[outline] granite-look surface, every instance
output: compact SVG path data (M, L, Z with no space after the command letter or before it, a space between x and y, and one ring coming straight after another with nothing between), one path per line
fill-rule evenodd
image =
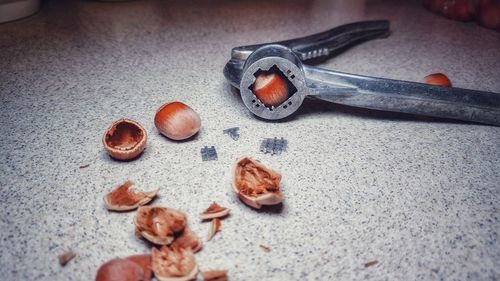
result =
M191 229L204 238L210 224L199 222L198 215L214 200L232 209L232 216L222 221L222 231L196 255L201 270L227 269L232 280L500 280L500 127L496 127L354 109L311 101L289 122L274 123L257 120L245 109L238 95L225 81L221 72L233 46L294 37L321 31L343 23L367 19L391 19L392 34L388 39L371 41L350 49L323 65L342 71L416 81L433 72L447 72L455 86L500 92L500 34L471 23L453 22L422 10L419 1L138 1L115 3L61 0L44 2L41 12L29 18L0 25L0 275L2 280L92 280L100 264L110 259L149 251L148 245L134 237L133 213L112 213L104 209L102 198L108 191L130 178L141 191L160 187L160 197L153 203L181 209L189 215ZM242 155L251 155L283 174L284 206L258 212L240 203L230 189L230 167ZM101 145L101 135L112 122L121 117L133 118L146 127L149 137L145 153L133 162L112 161ZM154 129L153 116L159 105L172 100L184 101L200 113L203 127L195 139L180 143L167 140ZM279 156L259 153L260 140L276 136L288 139L288 151ZM201 162L200 150L204 145L217 147L218 161ZM58 263L57 256L70 247L79 254L63 269ZM241 136L236 142L222 131L239 125ZM272 252L261 251L259 244L270 246ZM365 268L365 263L375 260L378 264Z

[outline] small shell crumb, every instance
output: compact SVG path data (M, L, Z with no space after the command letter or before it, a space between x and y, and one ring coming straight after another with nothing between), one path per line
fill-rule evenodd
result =
M58 256L59 262L61 266L65 266L68 262L76 256L76 253L72 250L68 250L68 251Z
M259 245L259 246L263 251L267 253L271 251L270 247L263 245Z
M378 262L377 260L373 260L373 261L368 262L364 264L364 266L365 268L373 266L377 264Z

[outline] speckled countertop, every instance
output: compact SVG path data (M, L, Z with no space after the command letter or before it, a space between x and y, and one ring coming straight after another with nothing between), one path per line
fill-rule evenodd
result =
M500 92L500 34L473 24L450 21L422 10L418 1L143 1L112 3L61 0L44 2L41 12L29 18L0 25L0 275L2 280L92 280L100 264L112 258L147 252L149 246L134 237L133 213L109 213L103 206L102 195L130 178L140 190L162 188L155 203L181 209L189 215L191 228L204 238L209 226L198 221L198 214L214 200L232 209L232 215L222 222L222 231L196 256L201 269L229 269L230 280L500 280L500 127L496 127L361 110L311 101L289 122L273 123L256 120L244 107L237 94L225 81L221 72L233 46L298 36L328 29L339 24L366 19L391 19L391 37L361 44L328 61L324 67L361 74L416 81L433 72L447 72L455 86ZM230 187L230 168L237 157L250 155L282 173L285 201L282 207L257 212L237 201ZM129 117L143 124L149 133L147 150L138 160L120 163L109 158L101 144L102 133L116 118ZM164 101L179 100L191 105L202 117L202 128L195 140L179 143L170 141L158 134L152 121L155 111ZM289 151L277 157L258 152L261 139L276 136L288 139ZM215 145L219 156L218 162L201 162L200 147ZM57 255L70 247L79 254L64 269L58 264ZM221 131L239 125L241 138L235 142ZM272 252L261 251L259 244L270 246ZM365 268L364 263L376 260L378 264Z

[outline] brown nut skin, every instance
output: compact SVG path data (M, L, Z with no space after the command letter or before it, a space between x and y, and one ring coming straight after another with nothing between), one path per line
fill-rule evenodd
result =
M128 119L123 118L114 122L107 130L103 136L103 144L105 149L112 158L120 160L128 160L133 159L140 155L145 148L147 140L147 135L146 131L138 122Z
M445 87L450 87L452 86L451 82L447 76L445 74L441 73L434 73L424 77L424 83L432 85L440 86Z
M189 138L196 134L199 130L201 125L201 120L199 115L189 106L181 102L170 102L172 103L167 103L160 107L156 113L154 120L155 125L161 134L173 140L184 140Z
M233 168L233 176L232 185L233 189L236 193L241 201L254 208L259 209L264 205L275 205L280 203L284 200L284 196L280 189L279 184L281 180L281 175L275 171L254 160L249 157L241 157L235 164Z
M277 106L283 103L288 97L288 86L285 80L279 74L275 73L264 74L262 73L257 76L254 85L253 83L252 91L257 98L263 103L267 106Z
M100 267L97 273L96 277L96 281L142 281L146 280L143 269L137 264L132 261L125 259L117 258L107 262Z

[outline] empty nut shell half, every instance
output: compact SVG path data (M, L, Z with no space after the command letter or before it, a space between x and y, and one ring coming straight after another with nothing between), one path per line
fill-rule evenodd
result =
M124 211L133 210L137 208L150 202L157 195L158 189L150 192L136 192L129 190L133 184L131 181L127 181L109 193L104 197L104 202L105 206L108 210L119 211Z
M199 115L189 106L181 102L171 102L163 105L157 112L154 119L155 126L160 132L160 133L173 140L185 140L196 134L199 130L201 125L201 120Z
M157 279L161 281L186 281L195 279L195 278L198 273L198 267L192 250L174 247L162 246L161 249L153 248L152 251L152 268Z
M258 209L262 207L262 205L273 205L278 204L283 201L284 197L280 189L281 175L275 171L254 160L249 157L243 157L236 162L233 172L233 179L232 183L233 189L244 203L250 206Z
M129 119L119 119L110 126L103 136L103 145L110 156L119 160L128 160L136 157L145 149L147 138L146 130L137 122Z
M187 221L185 214L174 209L155 206L140 206L134 219L134 222L137 228L137 232L144 238L153 243L160 245L170 245L174 240L176 234L180 234L185 229Z

